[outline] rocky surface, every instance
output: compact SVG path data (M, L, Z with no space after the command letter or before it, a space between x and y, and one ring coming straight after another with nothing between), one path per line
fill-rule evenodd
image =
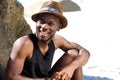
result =
M60 2L63 8L63 11L66 12L67 12L80 11L81 11L81 10L80 6L76 3L75 4L74 0L73 1L71 0L61 0Z
M31 28L29 26L26 22L23 16L24 10L23 6L18 2L16 1L18 0L0 0L0 42L1 40L0 45L0 80L4 80L4 73L6 65L9 55L10 54L13 42L18 38L19 38L19 37L32 32Z

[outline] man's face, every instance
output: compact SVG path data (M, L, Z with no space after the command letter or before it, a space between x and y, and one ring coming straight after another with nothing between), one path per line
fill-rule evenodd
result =
M36 23L36 36L38 37L39 41L47 42L48 41L52 39L55 34L58 29L59 31L60 26L60 22L59 18L56 17L56 16L48 14L43 14L38 16L38 21Z

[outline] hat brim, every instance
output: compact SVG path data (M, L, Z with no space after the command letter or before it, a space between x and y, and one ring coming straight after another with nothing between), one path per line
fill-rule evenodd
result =
M38 15L46 13L51 14L56 16L60 19L61 23L62 24L61 29L65 28L67 25L67 20L64 16L59 13L55 13L46 11L43 11L32 15L32 17L31 17L33 21L37 22L37 19Z

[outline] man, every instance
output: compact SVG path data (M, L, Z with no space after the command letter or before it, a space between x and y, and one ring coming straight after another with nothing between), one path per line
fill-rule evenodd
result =
M44 3L39 12L33 15L32 16L32 20L36 22L36 32L37 33L33 34L26 35L16 40L13 46L10 57L8 61L7 67L6 70L6 79L9 80L83 80L82 67L85 63L86 64L90 56L88 51L76 43L70 42L61 36L55 34L56 32L57 31L66 27L67 25L67 19L63 16L62 11L61 5L58 3L54 1L51 0ZM54 51L59 48L65 52L62 57L58 60L52 68L51 69L52 58L53 60ZM60 53L55 53L58 54Z

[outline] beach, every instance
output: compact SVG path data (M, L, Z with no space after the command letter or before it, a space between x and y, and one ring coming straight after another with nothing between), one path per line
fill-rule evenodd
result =
M120 80L120 60L119 56L120 50L119 51L120 45L120 39L118 38L120 33L119 29L120 23L119 24L120 19L120 15L119 7L120 7L117 1L116 0L114 1L109 0L108 2L103 0L96 1L92 0L87 0L81 3L81 11L71 12L64 12L64 14L68 20L68 24L67 28L60 30L57 34L61 35L67 39L72 42L75 42L79 44L85 48L90 52L90 58L87 64L83 66L83 68L84 80ZM24 16L27 22L30 26L33 32L35 32L35 24L31 19L30 17L31 15L29 11L26 11L25 15ZM57 59L62 55L62 51L58 50L57 50L55 55L54 56L53 65ZM111 4L113 5L115 6L111 6ZM102 7L101 5L102 3ZM107 3L107 7L106 5ZM112 12L111 10L112 8Z
M78 22L73 22L73 20L78 19L75 16L73 17L74 16L68 17L73 14L77 16L81 14L82 15L80 12L70 12L72 13L67 13L65 14L69 20L69 23L67 28L59 31L59 32L56 33L63 36L67 39L73 42L77 42L78 43L87 49L88 49L91 55L89 60L87 64L83 67L84 80L120 80L120 65L119 60L120 62L119 55L116 53L119 52L120 52L120 51L115 51L119 49L117 49L120 43L115 42L114 41L113 39L109 39L109 34L107 38L106 36L108 34L101 34L100 31L95 31L91 29L94 29L99 30L96 28L88 28L90 27L83 24L84 18L83 16L83 21L81 20L82 21L78 20L82 23L81 24ZM34 33L35 31L35 23L29 18L25 18L28 20L26 20L29 24ZM62 51L58 50L57 50L55 55L54 56L53 65L55 61L62 55ZM117 48L114 48L115 44L117 47ZM103 31L102 31L102 32L106 33ZM115 37L117 36L112 36ZM114 34L116 34L115 32ZM116 44L117 43L117 46Z

